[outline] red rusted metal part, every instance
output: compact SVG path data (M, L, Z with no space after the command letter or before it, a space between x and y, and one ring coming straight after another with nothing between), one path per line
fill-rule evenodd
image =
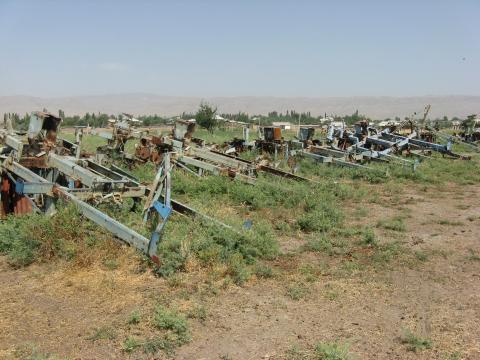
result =
M8 177L5 175L2 177L1 188L0 190L2 199L0 209L0 216L3 217L13 212L16 215L20 215L30 213L34 210L30 199L23 195L16 194L12 183Z
M232 178L235 178L237 173L235 169L229 168L228 167L227 172L228 176Z
M1 202L0 215L3 219L10 211L10 194L11 186L10 181L6 175L5 174L2 178L1 189L0 188L1 194Z
M139 158L146 161L147 160L148 160L151 154L150 150L148 147L144 146L140 146L135 149L135 155Z
M153 163L157 164L161 161L161 157L157 150L153 150L151 153L151 157L150 158Z
M46 156L41 156L43 157L23 157L19 160L20 164L28 168L46 168L48 167L46 161Z
M277 141L281 140L282 136L282 133L281 128L274 128L273 133L274 140L278 140Z
M157 266L160 266L160 260L158 256L154 255L153 256L152 254L151 259Z
M163 141L162 137L152 136L151 141L151 143L155 145L159 145L163 143Z
M15 215L20 215L32 213L33 210L31 202L26 196L22 195L16 195L15 197L14 212Z

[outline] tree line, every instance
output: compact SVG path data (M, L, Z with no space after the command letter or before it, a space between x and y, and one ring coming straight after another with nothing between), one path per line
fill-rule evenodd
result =
M323 116L312 116L310 112L297 112L294 110L288 110L284 113L275 111L270 112L266 115L250 115L243 112L218 114L224 119L253 124L270 125L274 122L287 122L304 125L308 124L317 125L325 123L326 114ZM58 110L58 116L63 120L62 125L68 127L78 126L107 127L109 119L122 120L123 115L109 115L105 113L90 113L88 112L81 116L79 115L67 116L63 110ZM211 131L222 125L222 121L217 119L217 107L203 101L199 106L197 112L193 113L183 112L180 116L181 119L195 119L199 126ZM138 119L142 121L144 126L166 125L172 123L173 119L155 114L138 116ZM16 129L21 130L27 130L30 114L21 115L17 113L5 113L4 118L10 117ZM472 120L471 116L466 119L461 119L457 117L449 118L446 116L429 121L434 123L437 128L446 128L451 126L453 121L459 121L462 125L467 123L471 126ZM367 116L360 114L357 109L353 114L342 116L330 116L335 121L343 121L348 125L352 125L362 120L372 121ZM400 117L382 119L385 121L401 121Z

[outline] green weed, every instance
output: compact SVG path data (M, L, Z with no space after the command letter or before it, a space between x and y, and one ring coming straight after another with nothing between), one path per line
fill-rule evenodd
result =
M468 253L467 259L471 261L480 261L480 257L473 249L469 248L468 251L469 255Z
M308 212L302 215L298 218L297 223L298 227L303 231L308 232L322 232L324 233L331 230L336 226L340 226L343 221L343 213L330 203L322 203L320 204L316 204L314 207L310 208Z
M168 336L156 336L145 340L142 347L144 352L147 354L153 354L159 351L163 351L168 355L173 355L175 352L175 350L178 345L176 339L173 339Z
M285 360L306 360L309 358L308 357L305 351L301 351L303 350L297 345L293 345L286 351L285 356L284 355Z
M158 305L155 310L153 318L153 325L157 328L163 330L167 330L169 333L171 341L172 339L177 345L181 345L190 341L189 327L188 322L185 316L174 310L168 309L160 305Z
M369 214L367 209L365 208L358 208L354 210L353 214L354 218L359 219L367 217L368 215Z
M309 240L306 245L306 249L310 251L330 253L333 247L332 243L329 239L324 236L320 236Z
M452 353L447 355L445 358L445 360L460 360L461 358L461 353L457 351L456 351Z
M36 261L58 258L69 261L75 258L83 246L90 233L97 227L91 223L84 221L73 204L66 206L59 203L57 214L52 217L49 217L37 214L32 214L20 216L9 216L4 221L0 222L0 253L5 254L12 265L17 267L26 266Z
M428 255L423 251L418 250L414 252L414 254L417 260L424 262L428 259Z
M310 292L308 288L305 285L301 284L296 284L289 286L287 289L287 295L293 300L297 301L301 299L306 297Z
M426 349L431 349L432 345L431 341L429 339L425 339L415 335L411 331L407 329L408 330L405 330L403 335L401 339L402 343L407 345L407 350L415 352L420 351Z
M196 319L203 323L207 318L207 310L205 306L203 305L196 305L187 313L188 318L191 318Z
M257 263L256 265L255 263L254 271L255 275L260 278L271 278L275 276L273 269L269 266L261 263Z
M319 360L348 360L352 358L349 355L349 347L347 344L329 343L320 343L315 346L315 358Z
M437 221L437 223L441 225L454 226L458 226L465 225L460 221L445 219L442 219Z
M387 219L382 219L378 221L376 225L377 227L399 232L405 232L406 230L406 226L403 220L403 218L399 217L393 217L395 218Z
M374 265L380 267L384 266L390 262L396 257L404 250L401 245L397 242L390 242L377 246L375 253L372 255L371 259Z
M113 340L117 337L116 332L113 328L106 326L98 328L97 328L92 336L88 337L87 339L92 341L103 340Z
M133 337L129 337L124 341L123 346L123 350L128 353L131 353L138 349L142 345L140 342L140 341Z
M135 325L140 323L141 319L141 315L139 310L135 310L131 312L127 320L127 324L131 325Z
M378 245L378 241L376 237L375 232L370 228L366 228L363 232L361 241L360 242L361 245L366 246L373 247L377 247Z

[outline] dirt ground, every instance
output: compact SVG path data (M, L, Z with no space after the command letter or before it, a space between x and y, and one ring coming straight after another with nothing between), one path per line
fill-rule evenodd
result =
M194 299L205 304L207 312L206 320L191 319L192 341L176 350L175 359L286 359L292 346L307 351L317 343L337 341L349 344L351 356L355 359L480 359L480 186L461 187L451 186L441 192L416 190L401 193L401 202L365 205L368 215L360 220L374 225L379 218L385 218L400 213L405 214L406 231L394 235L408 248L418 253L422 260L411 266L403 265L358 271L344 277L327 268L313 281L307 283L308 293L297 301L286 294L286 283L296 277L253 280L241 287L230 285L207 294L205 283L201 291L192 285L180 290L164 279L153 276L150 272L140 272L126 260L115 270L100 268L73 269L60 267L56 264L33 265L24 269L12 269L4 258L0 259L0 359L22 358L22 348L31 347L43 354L53 354L58 358L81 359L145 359L166 357L162 353L152 356L139 351L129 355L121 349L126 334L144 333L146 329L125 329L125 320L134 308L148 309L158 300L169 296L169 292L194 292L205 294ZM410 352L400 338L406 329L431 340L431 349ZM118 329L115 338L93 341L88 338L104 325ZM314 253L304 253L305 261L322 266ZM195 280L184 274L187 284L195 284ZM377 228L380 237L390 235ZM185 300L177 303L186 307L190 300Z

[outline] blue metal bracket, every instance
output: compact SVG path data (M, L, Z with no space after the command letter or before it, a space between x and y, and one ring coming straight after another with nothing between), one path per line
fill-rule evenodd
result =
M18 179L15 183L15 191L16 193L21 195L23 194L24 186L24 181L22 179Z
M170 215L172 211L172 208L167 206L162 203L158 201L156 201L153 203L153 207L162 218L165 222Z
M148 247L148 254L155 263L159 264L159 259L157 255L157 250L158 244L160 240L163 229L167 222L168 218L172 212L172 208L167 206L162 203L158 201L154 201L153 206L149 210L155 209L161 219L152 233Z

